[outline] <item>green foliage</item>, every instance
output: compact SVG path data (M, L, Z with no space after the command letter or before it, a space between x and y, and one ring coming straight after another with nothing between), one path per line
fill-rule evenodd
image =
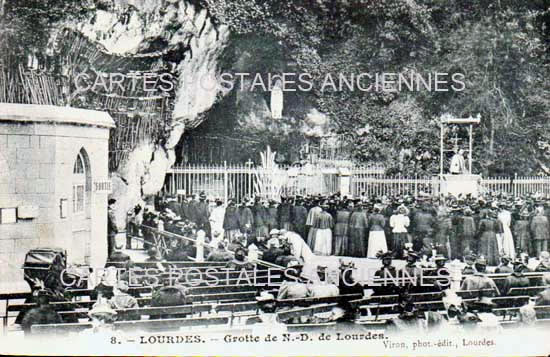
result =
M214 23L228 26L232 33L232 42L220 64L223 69L263 73L280 71L307 72L313 76L313 92L296 94L296 106L284 97L291 114L275 127L250 129L239 125L243 111L229 105L222 114L237 113L232 120L231 133L269 144L279 151L302 140L299 128L305 112L313 106L331 118L334 132L347 136L355 144L354 157L364 163L383 163L390 171L408 174L431 174L439 172L439 117L446 113L459 117L480 114L483 122L475 130L474 171L486 174L510 175L515 172L526 174L549 172L550 113L550 76L548 64L550 10L546 0L519 1L515 0L287 0L192 0L193 4L206 8ZM100 8L108 9L110 2L102 0L18 0L5 2L5 15L0 20L0 48L17 57L30 52L46 52L52 30L60 23L81 20ZM443 72L464 74L466 87L462 92L444 92L422 91L393 93L350 91L321 91L321 83L327 74L358 74L362 72L425 73ZM238 152L263 149L251 144ZM245 64L236 62L247 52L250 58Z
M347 134L356 144L355 157L364 162L382 162L393 171L414 174L438 173L439 163L439 117L446 112L458 117L480 114L483 122L475 130L474 171L486 174L510 175L515 172L538 173L550 166L545 144L550 141L550 130L547 114L550 110L548 60L549 11L543 0L523 2L519 1L416 0L314 1L204 0L203 4L218 21L227 25L236 33L272 37L280 41L285 55L298 65L297 71L313 74L315 105L333 120L335 132ZM350 91L320 92L321 83L326 74L374 72L408 73L411 70L419 73L441 72L465 74L465 91L434 92L430 91L390 93ZM417 153L427 153L424 160L417 160ZM403 159L402 152L412 152L411 158Z

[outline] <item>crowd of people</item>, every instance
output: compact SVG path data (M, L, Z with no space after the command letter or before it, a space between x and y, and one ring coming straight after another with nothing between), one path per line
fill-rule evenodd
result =
M420 318L444 321L432 310L420 316L411 298L411 293L441 292L448 315L467 325L484 314L497 321L491 310L497 306L490 299L496 296L508 296L511 289L538 286L542 289L519 311L522 321L533 320L536 305L550 306L550 255L547 250L550 237L548 200L537 195L515 198L497 194L486 197L431 197L424 195L415 198L411 195L349 198L339 195L282 198L280 202L260 198L246 199L240 205L234 200L209 202L204 194L188 197L181 203L173 196L159 201L156 206L136 207L131 213L128 245L132 246L132 238L141 237L149 256L145 262L159 268L157 280L152 284L148 273L142 276L120 244L113 243L113 249L106 267L113 274L105 274L94 288L91 298L97 301L89 314L92 321L116 321L116 311L137 308L137 296L129 291L129 286L144 285L153 286L150 307L187 305L188 291L184 283L165 270L168 262L196 260L202 243L209 248L204 253L205 261L226 262L225 267L234 271L264 269L271 263L287 269L277 290L267 285L256 298L263 312L262 322L268 321L285 307L280 303L290 299L336 297L351 294L364 297L369 289L373 296L399 295L398 316L388 322L402 328L415 327ZM374 279L382 279L390 284L372 285L354 275L357 270L352 260L340 258L339 279L333 280L327 267L315 263L318 277L303 275L303 268L315 255L327 255L380 259L382 264L374 274ZM26 332L35 323L59 323L59 317L50 307L44 294L37 294L38 306L25 315L21 324ZM355 311L344 303L330 311L308 317L308 322L322 322L346 319ZM458 290L480 291L479 300L465 305L456 294ZM462 277L452 289L450 260L461 262ZM393 279L400 276L415 277L421 274L432 284L428 286L414 280L393 284ZM153 234L159 231L177 233L163 242L167 245L162 250ZM497 281L486 274L490 272L506 274ZM395 259L404 259L404 266L396 268ZM154 318L186 317L185 314L168 315ZM140 319L136 316L123 316L125 320ZM122 269L127 272L117 276L116 269ZM533 271L543 274L529 275Z
M226 204L217 198L211 205L205 194L189 195L181 203L172 195L158 202L156 209L146 207L141 216L135 219L144 225L190 236L203 230L206 240L218 245L220 241L226 246L238 244L247 250L251 247L265 253L271 249L285 252L278 255L290 255L278 237L299 236L314 255L376 258L379 254L391 251L395 259L403 259L406 251L412 251L428 258L441 255L451 260L467 261L482 256L490 266L498 266L503 258L512 262L518 259L527 262L528 257L539 257L543 252L547 252L550 238L550 207L548 199L535 194L522 197L513 197L501 194L494 194L484 197L460 196L439 197L404 195L391 197L381 196L352 198L336 194L327 196L283 197L278 202L272 199L246 198L240 203L230 198ZM152 244L152 238L145 233L145 240Z

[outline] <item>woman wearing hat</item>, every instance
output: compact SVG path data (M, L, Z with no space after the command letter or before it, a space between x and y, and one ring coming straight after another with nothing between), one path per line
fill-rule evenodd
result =
M114 330L114 323L117 319L117 313L109 304L105 299L98 299L91 309L88 314L91 319L93 327L89 330L85 330L84 332L97 334L100 333L105 333L112 334Z
M365 257L367 253L367 238L368 220L366 211L365 204L361 203L358 203L353 211L350 216L349 225L349 239L348 252L345 256L360 257Z
M254 218L255 236L266 237L269 232L268 227L269 219L269 206L267 201L263 199L262 203L255 206L254 214Z
M393 243L392 245L392 249L396 254L396 259L402 259L403 255L404 247L405 243L408 242L408 232L407 230L410 224L410 220L407 214L407 209L404 205L400 205L397 209L396 214L392 215L390 218L389 224L392 229L392 238Z
M234 239L237 234L240 234L240 230L239 219L240 219L238 209L235 204L235 200L228 200L228 207L225 209L223 221L223 229L224 235L230 242Z
M319 205L320 202L317 200L315 200L312 208L309 210L308 215L306 221L307 239L307 243L313 251L314 247L314 231L313 226L317 224L318 223L316 223L320 214L323 210Z
M210 214L210 223L212 234L215 232L220 232L223 237L224 228L223 228L225 213L225 208L221 199L217 198L215 201L215 208L213 208Z
M348 230L348 226L351 214L351 210L353 209L353 204L350 200L350 202L343 202L340 207L336 214L336 222L334 230L334 234L333 255L340 256L345 256L348 252L349 239Z
M278 204L275 200L271 199L270 198L267 210L268 212L267 222L266 222L269 231L273 229L277 229L279 228L278 223Z
M251 233L254 225L254 216L251 208L253 205L253 201L250 199L245 201L245 205L241 208L239 220L241 231L242 233L247 234Z
M514 241L510 227L512 218L510 211L507 210L505 204L502 204L500 210L498 214L498 220L502 223L503 232L501 236L502 242L501 249L500 253L506 255L514 261L516 253L514 245Z
M281 203L278 207L278 224L279 228L288 230L292 231L293 229L292 225L293 217L292 218L293 211L293 207L292 203L290 199L286 197L281 197Z
M476 272L472 275L467 275L463 281L462 281L460 290L484 290L480 293L480 297L492 297L500 295L500 291L496 285L495 281L486 275L487 260L483 257L479 257L474 264Z
M458 218L458 225L457 227L458 239L452 239L451 242L453 243L450 257L454 259L462 259L463 257L476 249L473 245L476 232L476 226L475 221L473 215L473 211L470 207L466 207L463 212L463 216Z
M386 218L380 213L382 208L378 205L375 205L373 213L369 217L370 228L368 241L367 248L367 257L372 258L377 258L377 253L381 251L384 252L388 251L384 229L386 222Z
M333 219L331 215L325 210L328 209L328 205L325 201L321 207L322 211L317 215L317 218L312 228L313 234L312 238L313 250L315 254L329 256L332 252L332 237Z
M501 291L503 296L507 296L510 291L510 289L515 288L529 287L530 283L529 278L524 275L524 271L525 272L529 270L520 260L513 261L513 273L507 276L502 285Z
M498 249L498 245L496 233L497 225L496 221L487 210L481 213L477 235L479 244L479 254L485 256L487 260L489 265L496 266L498 263L498 258L499 254Z
M116 310L124 309L128 309L139 308L138 303L136 298L128 294L129 289L129 285L126 281L120 280L122 281L118 281L113 291L114 295L108 302L110 307ZM139 320L140 316L135 313L126 313L122 319L127 320ZM117 319L121 321L121 318Z

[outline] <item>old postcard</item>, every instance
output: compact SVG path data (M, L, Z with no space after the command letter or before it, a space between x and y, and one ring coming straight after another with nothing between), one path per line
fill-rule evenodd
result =
M365 0L0 0L0 353L20 355L161 355L486 356L541 356L550 354L550 50L550 9L547 1Z

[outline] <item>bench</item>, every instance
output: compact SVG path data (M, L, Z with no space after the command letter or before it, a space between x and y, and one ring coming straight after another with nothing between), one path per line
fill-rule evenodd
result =
M124 321L122 320L127 320L133 317L138 317L145 316L154 317L173 314L186 314L190 315L195 314L199 314L212 311L212 305L208 304L198 304L185 305L165 307L146 307L127 309L117 309L117 320ZM59 312L64 321L70 318L88 318L88 310L86 311L63 311Z
M256 291L253 291L242 291L222 293L218 293L194 295L189 295L185 298L190 302L214 301L233 300L239 300L249 298L255 299ZM64 311L62 310L71 311L80 308L91 308L91 306L97 302L94 299L89 301L77 301L55 302L50 303L56 311ZM19 312L28 310L31 308L36 307L36 303L24 303L22 304L15 304L8 307L8 312ZM151 297L145 297L143 298L137 298L138 304L140 306L144 306L151 303Z
M279 318L279 321L286 321L295 318L303 316L312 316L317 313L327 312L338 306L337 302L330 304L322 304L314 306L308 307L298 308L281 311L276 312ZM251 316L256 314L242 314L237 317L242 318L247 318L246 325L263 322L259 316Z
M464 299L465 298L477 298L481 296L482 294L487 293L496 293L496 289L481 289L477 290L460 290L456 291L456 294Z
M506 279L509 275L510 277L511 273L490 273L492 274L487 274L485 275L493 280L501 280ZM542 278L544 274L543 272L526 272L522 274L527 277L531 280L534 280Z
M317 304L336 303L348 302L358 298L362 294L346 294L330 297L312 297L308 298L288 299L283 299L277 300L277 307L292 306L309 306Z
M503 317L503 319L506 319L506 317L512 318L517 316L521 307L519 306L515 306L517 307L511 307L499 308L493 309L493 312L498 315ZM537 314L537 317L548 317L549 314L550 316L550 305L541 305L539 306L535 306L534 308Z
M200 268L206 269L210 267L225 267L228 262L226 261L206 261L202 262L190 261L160 261L159 263L167 268L169 266L173 266L179 268L197 268L202 269ZM142 268L155 268L157 265L157 262L135 262L134 266Z
M517 296L503 296L491 298L489 299L494 303L498 305L496 306L503 307L512 307L521 306L525 305L528 301L530 296L526 295L519 295Z
M177 329L184 327L224 325L229 323L229 317L194 317L192 318L181 318L173 319L151 320L127 321L118 321L114 323L115 330L128 331L133 331L137 330L150 331ZM92 328L92 323L64 323L60 324L33 325L31 328L32 333L42 335L76 333Z
M327 312L332 310L333 308L338 306L337 302L330 304L323 304L310 307L292 309L286 311L276 312L282 322L293 318L304 316L312 316L317 313Z
M214 310L217 312L231 312L232 314L240 312L249 311L253 311L258 312L258 305L256 301L244 301L246 302L225 303L217 305L214 305Z
M354 308L369 303L377 303L382 304L397 303L399 299L399 295L394 294L390 295L374 295L367 298L352 300L348 303ZM426 301L438 299L443 296L443 292L426 292L424 293L415 293L409 294L413 302L422 301Z
M261 288L260 286L244 284L235 285L231 284L232 285L219 285L215 286L195 287L189 287L187 290L189 295L194 295L211 294L229 292L255 291Z
M533 296L538 294L546 289L550 288L550 286L532 286L530 287L525 287L511 288L509 292L508 291L508 296L521 295L526 295Z

